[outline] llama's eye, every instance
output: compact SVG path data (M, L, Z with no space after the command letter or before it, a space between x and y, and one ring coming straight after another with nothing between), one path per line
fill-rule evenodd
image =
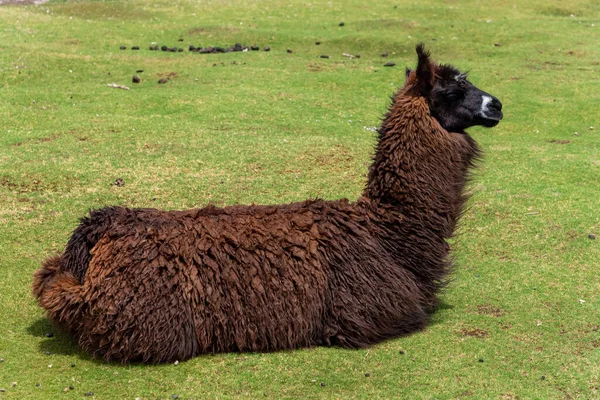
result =
M452 91L454 92L448 92L444 93L444 97L449 101L457 101L461 99L462 97L462 93L457 91Z

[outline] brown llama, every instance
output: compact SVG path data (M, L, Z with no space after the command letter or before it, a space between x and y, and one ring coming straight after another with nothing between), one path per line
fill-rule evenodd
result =
M316 200L273 206L251 206L211 207L182 211L109 207L91 212L73 233L62 255L49 258L34 275L33 293L52 321L67 329L83 348L108 360L158 362L188 359L199 354L236 351L270 351L318 345L337 345L350 348L363 347L424 328L436 303L436 296L451 269L447 239L452 235L466 199L462 191L480 150L464 129L477 125L494 127L502 117L501 101L474 86L453 66L434 64L422 45L418 45L418 68L407 71L405 85L396 93L381 126L374 159L363 195L356 202Z

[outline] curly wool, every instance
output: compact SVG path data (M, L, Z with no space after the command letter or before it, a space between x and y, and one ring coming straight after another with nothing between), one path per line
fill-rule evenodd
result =
M417 78L413 71L404 88L397 93L379 132L379 139L365 192L356 202L315 200L276 206L237 206L179 211L110 207L91 212L74 232L63 255L49 258L34 276L33 292L50 319L69 330L83 348L108 360L159 362L182 360L204 353L239 351L269 351L327 344L353 348L362 347L424 328L451 266L446 239L452 235L464 202L463 189L479 149L469 135L447 132L430 114L426 99L414 93Z

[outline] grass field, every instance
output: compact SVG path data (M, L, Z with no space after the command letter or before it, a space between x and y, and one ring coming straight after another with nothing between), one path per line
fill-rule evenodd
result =
M0 359L0 399L79 399L92 392L98 399L213 398L375 398L440 399L456 398L541 399L600 398L600 236L600 201L600 8L595 0L465 1L445 0L363 2L359 0L322 2L225 0L221 1L57 1L39 6L0 6ZM416 64L414 45L423 40L436 59L470 71L470 81L502 100L506 118L494 129L473 128L470 132L487 153L471 187L473 195L453 247L458 266L440 308L425 331L359 351L323 348L268 354L223 354L201 357L174 365L114 365L93 358L47 321L30 294L32 275L44 258L63 249L71 231L87 210L113 204L171 209L242 203L274 204L316 197L357 199L363 188L376 134L367 128L377 126L395 88L403 82L404 67ZM201 55L187 51L188 44L222 46L236 43L261 45L261 51ZM147 50L151 42L185 48L183 54ZM129 91L107 87L112 82L132 87ZM137 69L142 83L130 83ZM362 56L351 60L342 53ZM382 67L389 60L397 66Z

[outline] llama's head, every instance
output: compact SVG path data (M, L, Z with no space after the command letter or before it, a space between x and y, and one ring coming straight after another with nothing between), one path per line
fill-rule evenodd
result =
M467 80L467 74L461 72L449 65L440 65L430 60L429 52L425 51L423 44L419 44L416 48L418 56L418 64L416 70L407 69L405 86L411 94L425 97L429 105L431 115L436 118L442 127L448 131L455 132L462 132L471 126L480 125L487 127L496 126L503 117L501 102L495 97L479 89Z

